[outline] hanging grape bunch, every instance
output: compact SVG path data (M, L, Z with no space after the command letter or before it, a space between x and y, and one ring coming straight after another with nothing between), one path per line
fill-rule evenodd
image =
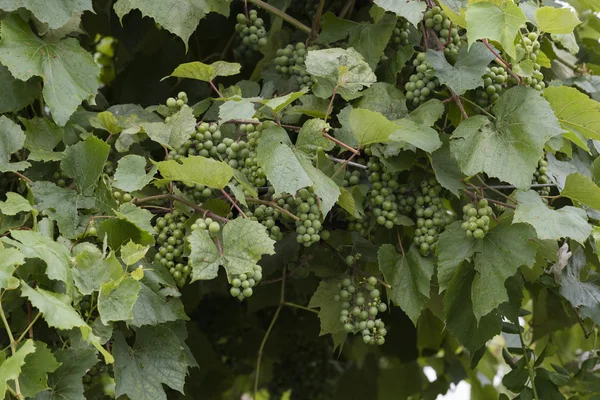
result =
M548 171L548 163L545 155L538 161L538 165L535 172L533 177L532 184L549 184L550 181L547 175ZM542 187L534 189L539 193L540 196L546 196L550 195L550 187ZM542 199L546 202L547 202L547 199Z
M361 174L359 170L355 170L351 171L347 170L344 173L344 179L342 183L342 186L347 187L351 187L359 184L360 180Z
M300 42L293 45L291 44L282 49L278 49L276 54L275 63L275 69L280 76L285 79L291 79L298 87L309 87L314 83L312 77L306 72L305 61L308 51L313 50L319 50L318 46L314 45L307 48L304 43Z
M488 201L485 199L480 199L477 204L469 203L463 207L463 218L464 222L461 226L463 230L465 230L467 237L472 237L476 239L483 239L488 231L489 229L490 218L493 214L492 208L488 205Z
M244 299L253 295L253 289L262 279L262 268L258 265L253 266L253 271L242 274L232 276L231 283L230 294L235 297L241 301L245 300Z
M256 221L260 223L267 228L267 232L270 238L276 241L283 239L283 234L280 227L275 222L281 217L281 211L276 208L262 204L255 206L246 212L247 217L252 220Z
M377 157L371 156L367 163L367 170L368 180L370 184L370 189L367 196L368 203L371 207L371 211L377 224L384 226L388 229L392 229L395 225L400 223L399 218L395 192L399 187L398 181L392 178L392 176L385 168Z
M486 73L482 76L484 84L483 88L477 88L476 93L477 102L481 107L486 107L494 103L500 96L507 86L508 78L508 74L505 68L501 66L494 66L486 68Z
M186 92L179 92L177 98L171 97L167 98L166 104L170 113L173 114L185 107L187 107L188 99ZM164 122L168 123L170 121L170 117L166 117Z
M158 251L155 256L155 260L159 262L168 269L177 284L180 286L184 285L191 270L184 259L184 239L185 223L188 218L178 210L174 210L172 213L168 213L161 217L157 218L154 229L157 235L156 240L158 247Z
M239 61L251 62L259 51L267 45L268 41L267 36L267 32L264 25L264 20L258 17L258 12L253 9L248 11L248 17L242 13L238 14L236 18L238 23L235 26L235 30L238 35L237 44L233 51L235 59Z
M434 92L434 90L440 86L439 80L434 74L434 70L429 63L426 62L425 57L425 53L418 53L416 58L413 61L416 72L409 77L409 82L405 83L406 99L410 102L409 104L415 107L424 102L432 96Z
M94 61L101 68L99 79L104 85L110 85L116 77L115 64L114 60L115 56L115 49L117 42L115 38L108 36L102 37L99 33L96 37L96 42L94 57Z
M323 229L322 225L323 221L321 212L317 203L317 195L306 189L301 189L298 193L298 195L295 200L296 209L296 213L299 219L296 224L297 241L307 247L314 243L318 242L320 239L319 232Z
M523 78L525 83L536 90L541 91L546 87L541 71L541 67L537 60L540 47L540 44L538 40L538 34L534 32L531 32L526 35L522 35L522 43L517 43L515 46L517 54L517 59L521 61L526 60L530 60L533 65L533 72L532 76L526 77Z
M435 252L439 235L445 226L445 220L442 208L440 193L442 192L442 188L434 178L422 181L419 189L415 195L414 212L416 223L415 235L413 239L414 243L419 246L421 255L426 256Z
M393 54L403 46L409 44L409 23L405 18L399 17L394 28L390 39L382 57L382 62L393 56Z
M381 301L380 292L376 287L378 283L378 279L372 276L368 278L362 278L348 277L343 279L338 285L340 292L335 297L335 301L341 301L340 321L344 326L344 330L349 333L361 333L363 340L366 344L374 344L383 345L385 342L385 337L387 333L384 322L377 317L378 313L387 311L387 305ZM347 263L352 264L356 262L355 256L348 256Z
M247 155L245 151L241 156L245 156L244 162L239 164L238 168L248 179L251 184L255 187L260 187L265 186L267 182L266 175L263 169L259 166L257 156L256 150L264 127L263 123L255 125L253 124L240 124L238 128L241 135L246 136L247 140Z
M461 43L461 39L458 31L458 27L452 24L451 20L447 17L443 11L439 6L436 6L425 12L425 26L434 30L435 31L442 46L444 46L444 53L448 56L456 56L460 49Z

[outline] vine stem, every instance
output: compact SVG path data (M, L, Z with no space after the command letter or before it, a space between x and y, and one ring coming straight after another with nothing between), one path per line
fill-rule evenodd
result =
M285 21L294 26L308 35L312 34L311 33L311 28L294 18L288 14L269 4L268 4L261 0L247 0L248 2L253 4L276 16L281 18Z
M244 218L248 218L247 216L241 209L237 204L238 203L234 201L224 189L221 189L222 194L228 199L228 200L237 210Z
M258 389L260 373L260 366L262 358L263 351L269 336L273 328L284 305L285 301L285 288L286 272L286 268L282 268L282 273L280 297L280 301L262 341L257 354L257 360L255 377L254 388L254 399L258 398L257 397Z
M477 108L482 112L489 117L493 119L496 119L496 117L492 114L487 111L482 107L476 103L466 98L467 97L460 96L460 99L465 101L469 103Z
M343 162L341 166L337 169L331 177L332 178L336 176L342 171L343 171L346 166L357 154L358 153L353 153L348 159Z
M258 199L247 197L246 200L255 203L267 205L276 208L283 213L289 216L293 219L297 221L301 220L300 219L300 218L289 211L281 207L274 202L271 201Z
M481 179L480 178L481 184L485 189L486 189L490 190L499 195L514 203L515 204L520 204L517 200L510 196L503 193L497 189L487 184ZM469 183L469 186L475 188L473 189L477 189L475 185Z
M526 350L526 348L523 337L520 327L519 328L519 337L523 351L524 357L526 357L527 365L528 372L531 383L534 396L535 400L539 400L535 384L535 374L533 369L533 365L530 364L530 359Z
M329 118L330 114L331 113L334 100L337 93L338 85L336 84L333 89L332 95L330 101L328 105L328 108L324 119L326 122Z
M262 123L261 121L247 120L235 119L234 119L224 122L224 124L230 124L228 123L239 124L247 124L258 125ZM301 127L292 125L280 124L278 124L280 127L296 131L300 131Z
M170 194L162 194L160 195L150 196L142 198L136 198L132 200L132 203L137 205L137 204L150 201L157 200L168 199L182 203L199 212L205 213L205 215L208 215L212 218L218 220L222 222L228 222L229 219L218 215L210 211L206 210L195 204L183 198L176 195Z
M340 12L338 16L338 18L343 19L345 18L347 14L351 13L351 11L354 6L355 0L349 0L351 1L347 1L344 7Z
M12 172L20 178L29 183L32 183L32 180L27 177L19 172L15 171Z
M329 159L338 163L344 163L351 166L362 169L367 169L367 166L366 166L362 164L350 161L343 159L337 158L333 156L329 155Z
M211 80L209 83L212 88L220 98L222 98L224 97L216 86Z
M320 24L325 2L325 0L320 0L320 1L314 21L309 36L308 41L311 42L317 37L317 33L320 29Z
M16 345L17 347L17 342L16 342L12 333L11 328L8 322L2 306L1 299L2 295L0 295L0 317L4 325L6 331L9 337L10 343L11 351L14 356L17 350ZM23 400L24 398L21 392L18 376L15 380L15 395L18 399Z
M507 69L507 70L515 79L519 81L520 84L524 83L523 82L522 78L513 72L511 67L509 63L505 60L503 59L501 55L496 52L493 47L491 47L487 39L482 39L482 41L487 48L492 52L492 54L496 56L496 60L503 64Z
M17 343L20 343L29 332L30 334L30 338L33 338L33 332L32 330L33 326L41 316L41 315L40 311L38 313L31 322L28 326L21 334L17 339Z
M459 97L453 90L449 88L450 91L452 95L452 97L459 108L461 113L461 114L465 120L468 119L468 116L461 101Z
M282 304L286 306L287 306L304 310L310 312L318 314L319 311L294 303L288 302L283 302Z
M499 201L492 199L486 198L487 201L492 203L504 206L508 208L515 209L516 209L516 206L500 201ZM478 196L472 193L468 190L463 190L463 192L467 194L473 198Z

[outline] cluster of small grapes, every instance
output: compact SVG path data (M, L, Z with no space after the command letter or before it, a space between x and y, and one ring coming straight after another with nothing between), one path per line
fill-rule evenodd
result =
M278 49L276 55L277 56L274 61L276 70L284 79L292 79L300 87L309 87L314 83L312 78L307 72L305 66L305 61L308 51L313 50L317 50L320 48L314 45L307 48L305 44L300 42L293 45L291 44L282 49Z
M438 78L434 76L435 71L425 59L425 53L418 53L416 58L413 61L416 72L409 77L409 81L405 85L406 94L405 95L407 100L415 107L424 102L434 93L434 90L440 86Z
M113 197L119 204L131 202L133 198L131 194L127 192L123 192L119 190L115 190L113 193Z
M425 257L435 252L439 236L446 224L442 208L442 200L440 196L442 189L441 185L433 177L428 180L423 180L420 185L420 188L415 195L414 208L414 215L416 219L416 225L415 234L413 241L419 248L421 255Z
M287 269L289 273L295 272L291 276L291 278L296 279L301 279L306 278L309 276L310 272L308 268L308 263L300 260L296 262L291 262L287 264Z
M319 234L323 228L323 221L321 212L317 203L317 196L308 189L300 189L294 201L296 208L296 214L300 219L295 223L296 225L297 241L307 247L319 241L321 238Z
M370 229L371 224L371 220L368 214L361 217L357 217L349 216L348 219L349 221L348 226L348 230L358 232L362 236L366 236Z
M90 368L82 378L83 383L84 391L90 391L94 386L99 385L104 386L103 376L108 375L109 380L112 373L112 368L101 361L94 366Z
M524 78L525 83L536 90L541 91L546 87L540 65L537 61L540 45L538 38L538 34L534 32L531 32L522 37L522 43L515 44L517 59L528 59L532 61L534 70L532 76Z
M183 92L179 92L177 98L169 97L166 102L166 104L172 114L182 109L185 105L186 107L188 102L188 97L186 93L182 91ZM169 122L170 118L171 117L167 117L164 122Z
M396 23L396 25L392 32L392 35L388 46L397 51L401 46L409 44L409 22L405 18L399 17Z
M344 326L344 330L349 333L354 333L361 332L363 340L366 344L373 344L384 345L387 332L385 325L381 319L376 318L379 313L387 311L387 305L381 301L380 292L376 287L378 283L377 278L372 276L368 278L360 278L355 286L350 278L343 279L338 285L340 290L339 294L335 296L335 301L342 301L340 316L340 321ZM347 262L355 263L355 257L349 256L352 260L347 260Z
M549 184L550 181L547 175L548 171L548 163L545 156L538 161L538 165L535 172L533 177L532 184ZM539 194L541 196L546 196L550 195L550 191L551 191L550 187L544 187L540 188L535 189ZM546 201L546 199L542 199Z
M252 296L253 292L253 288L262 280L262 268L258 265L254 265L253 270L249 272L235 276L231 279L231 283L230 294L235 297L241 301L248 297Z
M392 178L392 174L386 171L385 166L381 163L377 157L371 156L367 163L367 172L370 189L367 195L367 201L371 208L371 212L374 217L377 224L384 226L388 229L392 229L395 225L400 223L399 218L397 199L395 192L400 186L397 180Z
M224 150L222 145L220 149L217 146L221 144L222 134L217 124L211 123L211 124L203 122L199 124L195 132L191 133L189 139L185 141L182 146L169 152L169 159L177 160L181 157L199 155L205 157L216 157L222 149L221 153L225 153L226 145Z
M465 230L467 237L472 237L476 239L483 239L488 231L489 229L490 218L493 214L492 208L488 205L488 201L485 199L480 199L476 205L471 203L468 204L463 207L463 220L462 229Z
M265 123L259 124L240 124L238 127L240 134L245 135L247 139L248 147L248 153L242 166L241 164L238 169L246 176L251 184L255 187L261 187L266 185L267 181L265 172L258 164L257 155L256 151Z
M461 44L461 38L458 30L458 26L453 26L451 21L439 6L436 6L425 12L425 26L428 28L432 28L436 33L442 45L444 45L444 53L448 56L454 56L458 54Z
M70 183L71 181L67 174L66 174L61 170L54 172L52 176L52 180L56 183L56 185L63 188L67 187Z
M361 174L359 170L355 170L351 171L347 170L344 173L344 178L342 184L342 186L347 187L358 185L360 182Z
M250 206L250 210L246 211L245 213L249 219L256 221L260 223L267 228L267 232L270 238L276 241L283 239L283 234L280 227L276 223L281 215L281 211L276 208L262 204L259 205Z
M116 78L115 63L114 65L115 49L117 41L114 37L97 35L94 57L94 61L101 69L99 77L100 82L104 83L105 85L109 85Z
M185 241L184 237L185 223L188 218L178 210L174 210L172 213L168 213L161 217L157 218L155 225L156 240L158 246L158 251L155 256L155 260L159 262L167 268L179 286L183 286L191 270L184 258Z
M487 107L496 101L507 86L508 78L508 74L505 68L501 66L494 66L486 68L486 72L483 76L484 87L476 89L476 100L479 105L483 107Z
M267 32L264 26L264 20L258 17L258 14L256 10L249 10L248 17L241 13L237 15L237 23L235 26L235 31L239 34L237 46L234 48L233 53L236 60L248 61L252 61L259 50L267 45Z

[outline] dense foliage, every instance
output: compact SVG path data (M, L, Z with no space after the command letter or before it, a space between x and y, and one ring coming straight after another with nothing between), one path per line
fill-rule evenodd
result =
M5 398L66 399L350 399L434 399L466 379L473 399L592 399L600 397L600 353L596 350L600 317L600 77L600 4L594 0L531 0L518 3L511 0L346 0L77 0L0 0L0 317L1 321L0 392Z

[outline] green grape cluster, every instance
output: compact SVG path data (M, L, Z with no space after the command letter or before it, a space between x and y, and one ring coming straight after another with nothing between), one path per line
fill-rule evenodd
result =
M258 51L266 46L268 42L267 37L267 31L264 26L265 24L263 19L258 17L257 11L253 9L254 10L249 10L248 18L242 13L238 14L236 18L238 23L235 26L235 32L238 33L238 42L233 51L234 56L237 60L252 61Z
M242 302L245 298L252 296L253 292L253 288L262 280L262 268L258 265L254 265L253 270L249 272L242 274L232 276L230 292L231 296L235 297Z
M395 28L393 29L391 38L388 47L394 50L398 50L401 46L409 44L409 28L410 24L405 18L399 17L397 20Z
M548 171L548 163L545 156L538 161L538 165L535 172L534 171L534 176L532 180L532 184L549 184L550 181L547 175ZM550 191L551 191L550 187L544 187L540 188L535 189L539 194L541 196L546 196L550 195Z
M427 256L435 251L439 235L445 226L445 219L442 207L442 200L440 196L442 189L441 185L433 178L421 182L420 187L415 195L414 210L414 215L416 219L416 227L413 242L418 245L421 255Z
M184 285L191 271L191 269L184 260L185 240L185 223L188 218L178 210L174 210L172 213L168 213L161 217L157 218L155 225L156 240L158 247L158 251L155 256L155 260L159 262L168 269L177 284L180 286Z
M338 285L340 292L335 297L335 301L341 301L340 321L344 326L344 330L349 333L354 333L361 332L363 340L366 344L373 344L384 345L387 332L385 325L381 319L377 318L378 313L387 311L387 305L381 301L380 292L376 287L378 283L378 279L372 276L368 278L359 278L355 285L352 277L344 278ZM353 259L346 262L355 262L354 257L348 256Z
M308 189L301 189L294 200L296 207L296 215L298 216L299 220L295 222L298 243L303 244L306 248L320 240L320 232L323 228L323 221L321 212L317 203L317 196Z
M113 197L119 204L132 202L133 198L130 193L121 191L120 190L117 190L113 191Z
M540 47L540 44L538 40L538 34L534 32L530 32L526 36L522 36L522 42L515 45L517 57L520 60L527 59L532 61L533 65L533 74L529 77L524 77L524 80L527 85L541 92L546 86L543 80L543 75L541 71L541 67L537 60Z
M116 77L116 73L114 60L115 56L115 51L117 40L110 36L102 36L98 34L96 37L96 41L94 57L94 61L101 68L99 79L99 81L109 86Z
M439 6L436 6L425 12L425 26L428 28L432 28L436 33L440 41L444 47L444 53L448 56L454 56L458 54L461 44L461 38L458 30L458 26L453 26L451 21Z
M484 84L483 88L478 88L476 91L476 100L479 105L483 107L487 107L496 101L507 86L509 80L509 76L505 68L501 66L494 66L486 68L486 73L482 76Z
M367 163L367 172L370 189L367 195L367 201L371 208L371 212L377 224L384 226L388 229L392 229L395 225L400 223L398 209L395 192L400 186L397 180L386 170L384 166L377 157L371 156Z
M197 125L196 132L191 133L189 138L184 143L182 146L169 152L169 159L177 160L181 157L200 155L200 156L217 158L219 153L217 146L221 144L222 134L218 127L218 125L214 123L207 123L203 122Z
M314 82L312 77L307 72L305 66L305 61L308 51L313 50L318 50L319 47L314 45L307 48L305 44L300 42L293 45L291 44L282 49L277 50L275 61L275 70L285 79L291 79L300 87L310 87Z
M417 191L416 189L406 184L404 184L399 187L398 192L397 201L399 214L400 213L407 216L411 214L414 208L415 202L415 198L412 194Z
M369 231L371 218L366 214L361 217L357 217L349 216L348 219L349 221L348 226L348 230L358 232L362 236L366 236Z
M248 179L251 184L255 187L261 187L266 185L267 181L266 175L263 169L259 165L256 151L264 126L263 122L262 124L240 124L238 127L240 134L245 136L247 140L247 145L248 153L241 154L245 157L243 164L238 165L238 168Z
M488 205L488 201L485 199L480 199L477 204L469 203L463 207L463 220L462 229L465 230L467 237L472 237L476 239L483 239L488 231L489 229L490 218L493 214L492 208Z
M416 72L409 77L409 81L405 85L406 94L405 95L407 100L415 107L424 102L432 96L434 92L434 90L440 86L439 80L435 76L435 71L425 59L425 53L418 53L416 58L413 61Z
M66 173L64 173L60 168L59 171L54 172L52 176L52 179L55 184L60 187L64 188L68 186L72 181Z
M167 98L166 104L170 111L174 113L178 111L185 106L188 102L188 98L186 93L182 91L183 92L179 92L177 98L171 97ZM165 122L168 122L169 117L168 116L166 120L165 118Z
M112 368L102 362L100 362L91 367L82 378L84 390L86 392L90 390L97 385L104 385L104 380L106 375L108 375L109 379L112 374Z
M347 187L358 185L360 182L361 175L360 171L356 170L351 171L347 170L344 173L344 178L342 184L342 186Z
M256 221L260 223L267 228L267 232L270 238L276 241L282 240L283 236L280 226L277 225L277 221L281 215L281 211L274 207L269 206L267 205L261 204L255 206L253 210L246 211L246 214L249 219Z
M297 261L299 262L292 262L288 263L287 268L287 269L291 274L293 271L293 275L291 275L291 278L296 279L302 279L307 278L310 274L310 270L306 267L309 265L305 262Z

